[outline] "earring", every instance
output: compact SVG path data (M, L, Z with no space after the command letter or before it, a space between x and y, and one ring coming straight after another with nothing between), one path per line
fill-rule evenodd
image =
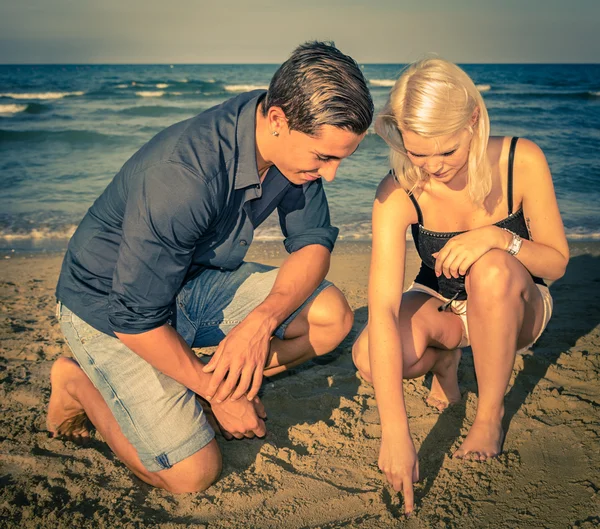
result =
M275 137L278 137L279 136L279 132L277 131L272 131L272 135Z

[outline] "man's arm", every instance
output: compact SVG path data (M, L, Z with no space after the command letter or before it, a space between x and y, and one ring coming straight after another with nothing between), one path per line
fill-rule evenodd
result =
M271 336L275 329L308 298L321 282L329 270L330 256L338 232L337 228L331 226L328 206L322 182L318 180L300 187L292 187L278 206L280 223L285 239L284 244L290 255L281 267L271 293L256 309L224 339L204 371L214 373L208 390L209 396L216 395L216 400L226 399L233 391L232 398L239 398L247 392L250 400L256 396L262 381L264 367L268 356Z
M198 240L210 227L212 218L216 215L211 189L201 176L178 164L164 163L155 165L132 177L123 224L123 234L113 278L112 292L109 297L109 322L115 334L124 344L154 367L202 396L212 376L202 372L202 364L182 338L167 322L171 315L172 302L185 277ZM253 403L245 401L212 408L224 429L238 436L251 432L264 436L264 423L257 416Z
M179 382L202 397L206 398L206 389L209 385L212 375L202 371L203 364L175 329L166 324L162 326L140 334L130 334L116 333L117 337L129 348L161 372ZM247 434L256 435L260 437L264 436L266 432L264 412L260 403L241 399L237 402L229 401L222 403L214 403L211 408L223 430L235 437L240 438Z
M211 360L203 370L207 373L212 372L212 378L205 391L209 400L214 396L215 402L221 402L231 395L231 399L235 400L247 393L248 400L253 400L259 391L263 376L263 370L268 357L271 337L278 326L304 302L324 279L329 269L330 253L324 246L314 244L302 248L288 257L280 268L272 290L264 301L259 305L223 339Z

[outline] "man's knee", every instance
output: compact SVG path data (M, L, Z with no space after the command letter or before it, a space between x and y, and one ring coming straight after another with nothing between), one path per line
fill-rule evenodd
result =
M218 479L222 469L222 457L215 439L213 439L209 444L191 456L176 464L171 468L155 474L159 482L158 486L176 494L199 492L204 491Z
M322 335L332 342L331 350L337 346L348 334L352 327L354 319L353 313L344 296L340 290L334 286L330 286L321 292L314 300L308 314L308 319L309 325L320 329Z

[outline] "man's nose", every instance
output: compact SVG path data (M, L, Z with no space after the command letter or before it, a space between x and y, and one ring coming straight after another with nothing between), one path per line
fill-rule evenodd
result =
M335 178L336 173L341 161L342 160L331 160L326 164L322 166L319 170L319 174L320 174L322 178L328 182L332 182Z

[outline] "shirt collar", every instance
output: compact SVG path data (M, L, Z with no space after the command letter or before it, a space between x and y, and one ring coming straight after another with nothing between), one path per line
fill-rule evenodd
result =
M255 97L252 97L241 110L237 122L236 135L238 156L237 157L237 165L234 186L236 190L251 186L260 187L260 177L258 172L256 154L256 109L266 93L266 90L255 90Z

